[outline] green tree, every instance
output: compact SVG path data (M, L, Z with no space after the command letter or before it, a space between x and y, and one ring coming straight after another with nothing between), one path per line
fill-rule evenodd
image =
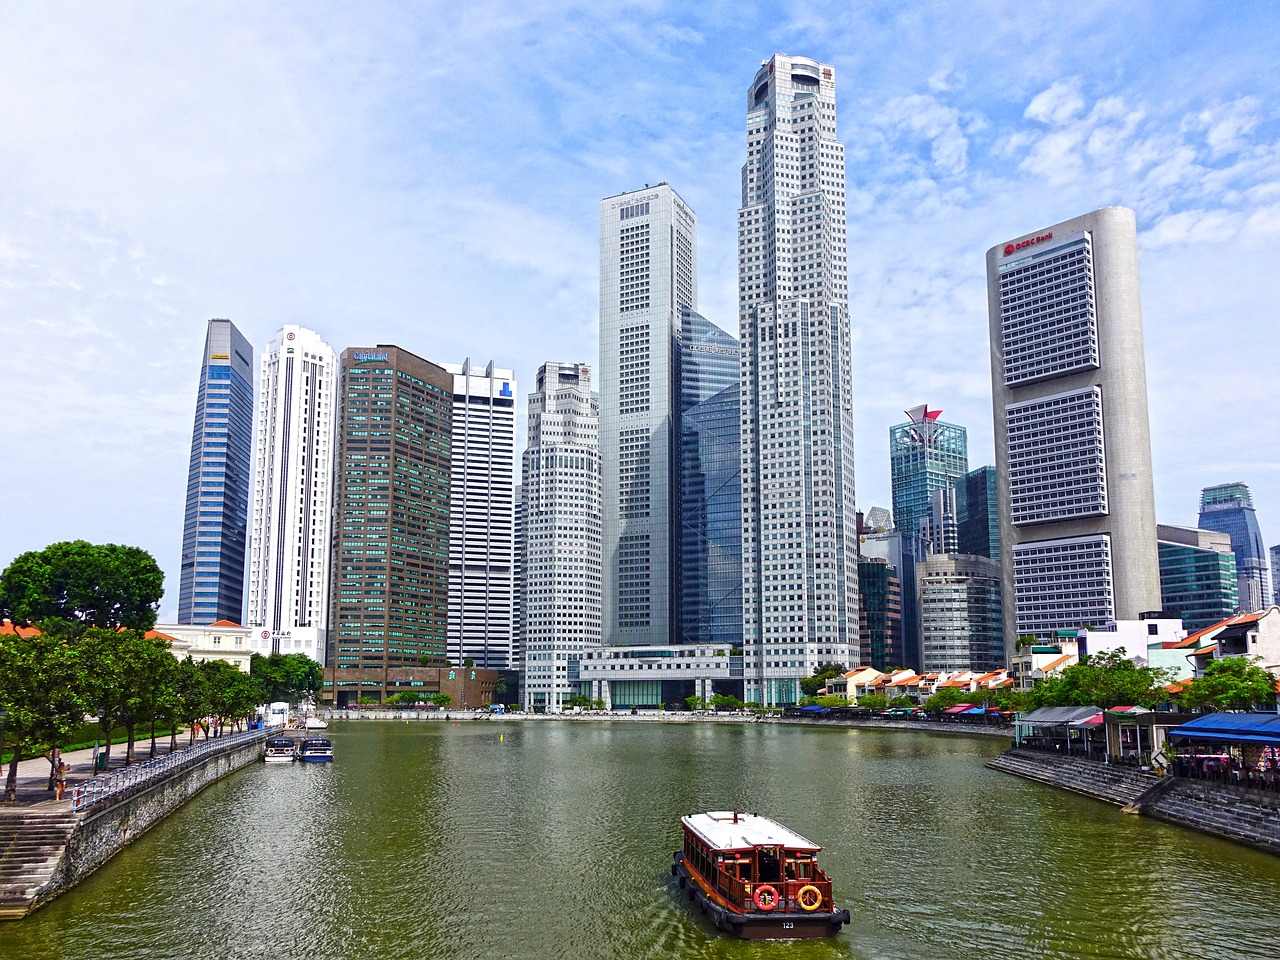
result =
M178 663L178 668L174 683L175 693L170 719L174 724L174 731L171 740L171 749L176 748L176 729L178 721L189 726L190 744L195 742L197 722L211 714L207 673L189 656Z
M900 695L889 700L887 705L891 708L910 708L916 705L914 700L908 696Z
M426 694L416 691L400 691L387 697L386 703L390 705L410 705L420 703L426 698Z
M857 705L873 711L879 711L888 708L888 698L882 694L868 694L858 698Z
M715 710L734 710L739 709L743 706L743 702L734 696L723 694L713 694L708 701L710 707Z
M169 669L175 661L165 640L146 636L137 630L91 627L83 632L76 644L80 652L81 682L92 713L96 710L108 757L110 753L111 732L122 725L127 732L126 759L129 764L136 761L135 741L138 724L150 722L166 709L165 702L174 679Z
M942 687L928 698L923 705L924 710L931 712L940 712L966 702L977 702L969 699L972 695L968 692L955 687Z
M829 678L843 675L846 669L844 664L827 662L819 665L815 668L814 676L800 679L800 686L803 694L808 697L816 696L819 690L824 687Z
M447 708L451 706L453 699L449 693L437 692L426 697L426 702L430 703L441 708Z
M1123 705L1153 708L1170 699L1164 687L1177 673L1172 669L1140 667L1126 657L1124 647L1082 658L1080 662L1064 669L1060 675L1040 681L1032 691L1031 701L1036 706L1096 706L1106 709Z
M87 627L126 628L143 631L153 628L163 588L163 574L150 554L140 548L113 544L97 545L82 541L55 542L43 550L20 554L0 575L0 617L24 626L46 621L63 621L74 633Z
M208 684L210 715L217 719L219 736L223 727L229 725L234 729L246 718L255 705L264 702L262 682L222 660L211 660L200 664Z
M253 654L250 661L250 674L262 683L264 690L264 702L295 702L311 698L321 689L323 682L323 668L315 661L304 654L296 653L289 654L273 653L268 656Z
M15 634L0 635L0 708L9 714L3 725L3 740L0 744L0 755L8 747L12 752L4 794L5 802L16 801L18 763L24 757L36 756L48 749L65 746L71 735L83 721L85 705L80 693L77 649L63 638L46 632L23 638Z
M1259 665L1259 658L1233 657L1212 660L1206 667L1202 677L1191 682L1178 697L1179 702L1190 709L1231 710L1272 709L1276 698L1276 677Z
M705 701L699 696L695 694L685 698L684 701L690 711L696 711L705 709Z

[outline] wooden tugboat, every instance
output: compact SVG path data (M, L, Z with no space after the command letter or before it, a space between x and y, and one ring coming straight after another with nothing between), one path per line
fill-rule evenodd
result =
M733 811L697 814L682 817L684 848L674 854L672 870L679 884L719 928L745 939L804 939L834 936L851 919L849 911L834 906L831 881L817 865L816 854L823 848L767 817Z

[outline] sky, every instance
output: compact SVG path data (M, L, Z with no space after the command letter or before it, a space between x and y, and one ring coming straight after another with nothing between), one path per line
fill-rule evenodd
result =
M1201 487L1236 480L1250 485L1267 544L1280 543L1280 454L1268 410L1276 395L1280 268L1280 8L1272 3L861 3L643 2L176 2L9 4L0 17L0 500L0 568L20 553L73 538L144 546L167 574L161 621L175 616L183 505L199 366L207 318L230 317L260 352L284 322L312 326L336 348L393 342L430 359L514 367L523 397L542 361L597 361L599 199L651 183L669 181L698 214L700 313L736 331L736 231L748 88L760 62L775 53L810 56L837 66L838 134L846 145L858 508L889 504L888 428L921 402L968 428L971 466L992 462L992 418L984 255L990 246L1106 205L1136 209L1158 520L1194 526Z

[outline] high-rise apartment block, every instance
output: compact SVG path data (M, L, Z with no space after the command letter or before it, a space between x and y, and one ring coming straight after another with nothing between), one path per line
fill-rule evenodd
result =
M679 554L680 642L684 644L725 643L740 647L742 635L742 509L740 475L740 368L738 340L690 309L683 309L677 369L679 442L678 459L680 535Z
M203 625L223 620L241 624L244 617L243 593L248 532L248 506L251 483L254 375L252 347L229 319L210 319L208 324L197 396L184 518L177 623Z
M603 631L606 644L661 645L679 641L677 562L680 525L678 513L676 354L680 337L682 308L697 309L696 220L693 212L667 183L602 199L600 246L600 438L603 486L604 586Z
M857 665L859 650L850 327L848 309L844 149L836 130L835 68L815 60L778 54L763 62L746 93L747 159L741 174L742 202L738 219L739 309L742 367L743 609L746 699L765 704L788 704L800 698L799 681L825 661Z
M1236 564L1229 535L1213 531L1160 524L1157 529L1161 584L1161 609L1179 615L1187 632L1194 632L1225 620L1237 613L1239 608Z
M450 566L448 656L458 666L470 659L474 666L495 669L513 669L513 612L515 417L516 382L512 371L496 368L492 362L482 369L468 360L461 364L441 364L453 377L453 403L449 562Z
M334 350L314 331L289 323L282 328L262 356L257 409L248 595L248 624L273 633L273 649L279 649L279 634L301 628L319 641L318 649L308 644L305 651L323 663L323 631L327 628L334 472L337 359Z
M929 410L925 404L906 411L910 421L890 427L890 458L893 517L896 529L919 534L921 522L931 517L934 495L937 491L950 489L968 473L966 428L938 420L941 410ZM935 547L934 552L948 552Z
M538 370L535 390L528 398L528 445L521 460L524 539L524 706L539 712L561 712L570 699L585 692L579 681L579 663L585 651L600 647L602 608L602 539L601 476L598 409L591 390L590 368L585 364L545 362Z
M1135 216L1132 210L1111 206L999 244L987 251L987 266L995 432L1007 645L1020 635L1048 636L1052 631L1138 618L1140 613L1158 609L1160 597Z
M394 345L344 349L340 359L337 450L329 660L333 702L342 706L368 694L379 698L421 687L417 673L427 663L443 664L447 654L453 376L442 368Z
M1238 582L1238 601L1240 609L1245 612L1255 612L1269 606L1271 599L1267 566L1267 556L1249 489L1246 484L1237 482L1207 487L1202 490L1199 517L1199 528L1229 534L1235 558Z

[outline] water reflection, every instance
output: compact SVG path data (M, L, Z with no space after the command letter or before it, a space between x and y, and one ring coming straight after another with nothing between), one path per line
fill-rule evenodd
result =
M206 791L73 892L20 924L0 924L0 958L46 957L53 942L60 957L401 958L817 958L996 957L1098 958L1273 957L1280 924L1268 906L1280 890L1279 860L986 770L982 762L1002 746L998 741L888 732L747 726L554 723L395 724L367 721L331 727L338 760L332 765L255 766ZM835 940L791 944L741 943L718 933L673 892L668 868L681 812L735 807L772 815L828 847L823 860L855 922Z

